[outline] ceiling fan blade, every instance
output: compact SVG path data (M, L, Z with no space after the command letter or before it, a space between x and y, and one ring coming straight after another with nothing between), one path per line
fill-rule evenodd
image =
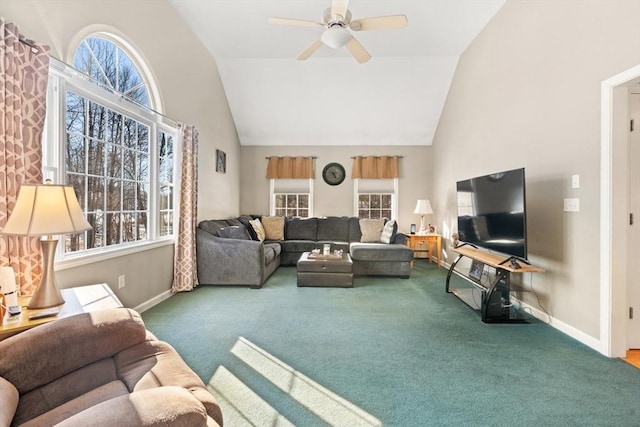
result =
M297 56L297 60L305 60L307 59L321 47L323 43L322 42L319 36L317 39L313 41L310 45Z
M372 57L359 42L353 37L345 46L358 63L363 63L368 61Z
M332 16L339 15L343 18L345 18L347 14L348 8L349 0L332 0L331 10L331 14Z
M406 26L408 22L406 15L393 15L389 16L366 18L351 21L350 28L355 31L375 30L382 29L391 29L402 28Z
M267 19L270 24L285 25L297 26L312 27L320 27L325 26L321 23L312 21L304 20L293 19L287 18L271 17Z

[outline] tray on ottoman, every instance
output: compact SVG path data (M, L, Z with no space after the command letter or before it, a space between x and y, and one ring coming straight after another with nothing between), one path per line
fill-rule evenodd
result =
M297 263L297 287L353 287L352 261L348 253L344 253L341 258L331 259L311 258L309 252L304 252L301 256Z

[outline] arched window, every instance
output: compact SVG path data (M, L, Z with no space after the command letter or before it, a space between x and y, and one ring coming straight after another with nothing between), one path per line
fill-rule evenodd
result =
M149 69L136 51L121 37L102 32L94 33L80 41L70 60L75 70L53 60L50 76L47 115L49 137L43 163L43 173L55 181L73 186L83 211L93 229L78 234L65 236L65 245L59 245L59 260L113 253L117 250L134 251L136 246L171 240L174 233L174 158L175 142L178 132L175 124L153 110L160 107L158 92ZM61 115L65 121L57 120Z
M142 76L132 60L123 50L112 41L102 37L92 36L83 40L77 48L73 60L73 66L80 71L84 72L96 81L102 83L107 89L120 94L144 106L151 108L148 89Z

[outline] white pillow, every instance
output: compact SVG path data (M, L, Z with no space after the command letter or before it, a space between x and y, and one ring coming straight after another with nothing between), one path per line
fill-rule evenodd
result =
M265 240L265 231L259 219L256 219L249 221L250 226L251 225L255 232L257 236L259 241L261 242Z
M380 239L384 225L384 219L360 219L359 221L361 233L361 242L372 243L376 242L380 242Z
M390 244L393 238L396 231L396 221L394 220L390 220L392 221L389 221L384 225L383 230L380 236L380 242L388 244Z

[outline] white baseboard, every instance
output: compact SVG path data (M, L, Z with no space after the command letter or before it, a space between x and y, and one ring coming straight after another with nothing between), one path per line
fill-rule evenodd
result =
M539 320L547 324L582 343L583 344L601 353L601 341L583 332L568 324L557 319L543 311L519 300L515 298L511 297L512 301L520 305L520 310L527 312L535 317Z
M512 296L511 300L519 305L521 310L523 310L529 313L539 320L558 330L563 333L585 345L605 355L606 355L602 348L602 344L600 340L589 335L564 322L557 319L543 311L519 300ZM444 262L441 264L448 270L450 267L450 263Z
M133 309L139 313L143 313L143 312L164 301L172 296L173 294L171 290L168 290L152 298L133 308Z

